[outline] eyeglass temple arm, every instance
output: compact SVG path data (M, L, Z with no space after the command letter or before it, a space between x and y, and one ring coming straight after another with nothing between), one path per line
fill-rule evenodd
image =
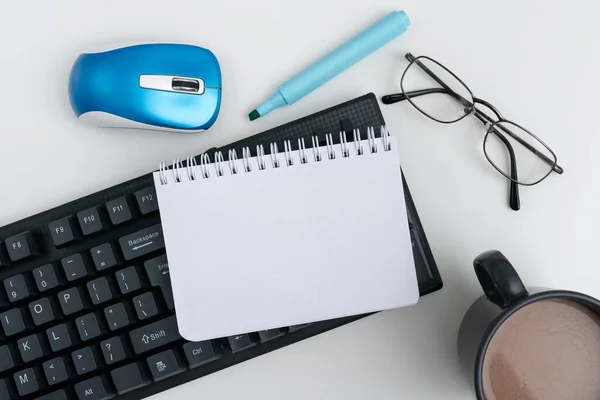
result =
M508 134L529 150L540 158L545 162L550 165L554 164L553 171L559 174L563 173L564 169L532 146L508 129L504 128L502 129ZM460 101L461 96L450 89L440 88L434 88L411 91L407 93L411 97L417 97L429 94L438 93L442 93L450 95ZM387 95L382 97L382 102L385 104L392 104L401 101L407 100L406 95L403 93ZM488 123L492 124L496 121L485 113L475 107L474 109L475 115L484 125ZM483 100L475 98L474 101L482 104L491 109L492 111L497 112L493 106L487 102ZM464 99L469 104L470 109L474 105Z
M491 133L495 134L503 143L506 147L509 153L510 165L510 171L511 175L509 195L509 204L512 210L518 211L520 208L520 198L518 186L518 176L516 162L516 156L514 150L512 146L506 137L496 130L494 129Z

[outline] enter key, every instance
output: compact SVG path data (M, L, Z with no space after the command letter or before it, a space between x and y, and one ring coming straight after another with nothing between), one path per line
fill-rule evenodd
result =
M144 264L146 272L153 287L159 287L161 290L166 303L169 310L174 310L175 308L172 288L171 285L168 261L166 256L163 255L147 261Z

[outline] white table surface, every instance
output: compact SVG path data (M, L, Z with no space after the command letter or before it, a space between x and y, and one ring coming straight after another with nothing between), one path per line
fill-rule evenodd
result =
M478 97L489 100L509 118L527 126L552 146L566 172L561 177L555 174L538 186L521 190L522 210L514 213L507 205L507 182L489 166L482 153L482 127L474 118L450 126L434 123L407 104L382 106L387 123L399 140L402 165L444 282L443 290L423 298L415 307L384 312L155 396L159 399L367 399L472 399L471 385L458 368L455 345L459 323L467 307L481 292L472 269L472 259L483 251L495 248L507 254L527 284L576 290L600 297L598 254L600 215L600 136L597 128L600 60L599 2L481 1L304 0L292 2L272 0L234 1L137 0L119 1L4 1L0 2L0 75L2 79L0 145L0 226L156 169L159 161L195 154L276 126L371 91L379 96L398 91L398 78L408 62L402 57L407 51L436 58L462 77ZM221 62L224 82L222 111L215 125L206 133L187 136L146 131L102 130L82 126L71 113L66 90L70 66L80 51L106 44L151 41L189 42L212 49ZM251 123L246 115L286 79L391 10L405 9L413 21L407 33L295 104Z

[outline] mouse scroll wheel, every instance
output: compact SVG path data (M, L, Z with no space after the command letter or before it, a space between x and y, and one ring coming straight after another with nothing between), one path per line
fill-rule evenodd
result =
M172 88L174 91L189 92L196 93L200 91L200 83L197 79L181 78L176 78L178 77L172 79Z

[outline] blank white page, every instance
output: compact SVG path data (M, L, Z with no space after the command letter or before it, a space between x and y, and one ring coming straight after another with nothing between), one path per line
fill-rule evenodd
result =
M210 177L203 180L201 166L193 167L197 178L190 182L185 167L181 173L182 182L175 183L168 170L169 183L162 186L159 171L154 174L180 334L187 340L197 341L401 307L416 303L419 295L408 225L396 141L391 137L391 150L384 152L381 139L377 139L378 153L369 153L367 140L361 142L365 152L357 156L352 143L347 143L352 155L342 158L339 145L334 146L337 158L328 160L326 148L321 147L322 161L314 162L312 149L307 149L308 163L301 164L298 151L290 152L295 164L287 167L283 153L278 154L282 166L273 169L270 156L265 156L266 169L259 171L257 157L249 158L252 172L244 172L242 160L237 160L238 174L231 174L227 162L223 163L225 176L216 176L214 164L209 166Z

